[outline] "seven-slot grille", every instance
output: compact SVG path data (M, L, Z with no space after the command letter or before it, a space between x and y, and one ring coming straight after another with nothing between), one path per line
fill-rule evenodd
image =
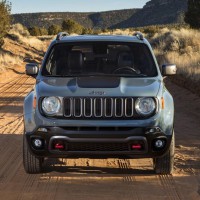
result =
M95 98L87 98L76 97L72 98L64 98L64 113L65 117L70 118L74 118L74 119L78 118L95 119L114 119L125 118L123 119L133 118L135 114L134 109L134 98L128 97L130 98L113 98L107 97L103 98L99 97Z

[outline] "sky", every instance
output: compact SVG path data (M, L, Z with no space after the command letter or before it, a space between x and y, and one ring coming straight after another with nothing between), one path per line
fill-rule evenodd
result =
M148 0L31 0L7 0L12 3L12 14L21 13L25 13L46 12L65 12L69 11L76 12L89 12L113 10L125 9L134 8L142 8Z

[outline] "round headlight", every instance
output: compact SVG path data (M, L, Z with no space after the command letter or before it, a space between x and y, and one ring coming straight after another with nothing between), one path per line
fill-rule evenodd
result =
M153 114L151 113L155 112L156 106L155 102L153 98L138 98L136 101L135 107L136 111L139 115L147 116Z
M45 97L42 102L42 108L45 113L45 114L49 115L53 115L59 113L59 112L61 108L61 102L59 98L57 97Z

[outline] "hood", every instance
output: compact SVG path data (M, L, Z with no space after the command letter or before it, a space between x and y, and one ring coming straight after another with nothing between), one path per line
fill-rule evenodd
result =
M113 77L109 78L103 77L92 77L70 78L59 78L47 77L49 78L44 78L38 82L36 87L40 97L49 96L57 96L64 97L68 96L72 97L77 96L87 97L96 96L102 96L125 97L129 96L134 97L143 97L147 96L152 97L156 97L158 93L160 87L161 81L157 78L125 78Z

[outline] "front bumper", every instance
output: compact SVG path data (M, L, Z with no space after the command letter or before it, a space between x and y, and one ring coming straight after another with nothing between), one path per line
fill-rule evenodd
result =
M168 151L171 141L172 136L164 134L161 129L157 127L150 127L146 128L140 127L133 128L129 127L122 127L118 128L112 127L46 127L47 132L39 131L44 129L38 129L33 132L29 133L25 133L31 152L35 155L39 157L76 158L82 157L93 158L116 158L114 157L123 158L129 157L132 158L148 158L159 157L163 155ZM160 149L155 148L154 143L158 138L166 142L165 143L164 147ZM42 142L42 147L38 148L34 146L34 140L39 138ZM54 149L56 141L62 143L65 149ZM132 145L139 145L142 147L139 149L132 149Z

